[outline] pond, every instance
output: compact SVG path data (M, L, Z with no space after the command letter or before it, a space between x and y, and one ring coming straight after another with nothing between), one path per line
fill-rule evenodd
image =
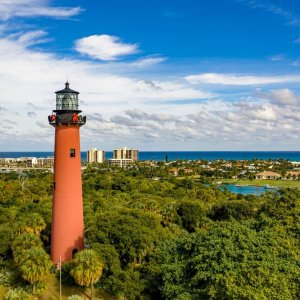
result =
M275 188L267 186L261 186L247 185L243 186L237 185L227 184L223 186L222 185L221 189L226 189L233 193L238 194L249 195L253 195L258 196L268 191L275 191L278 189L276 188Z

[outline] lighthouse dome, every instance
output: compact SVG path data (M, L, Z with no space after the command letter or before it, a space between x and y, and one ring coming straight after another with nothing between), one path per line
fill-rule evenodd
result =
M56 91L56 110L69 111L78 111L78 94L80 93L69 88L69 82L66 82L65 84L65 88L59 91Z

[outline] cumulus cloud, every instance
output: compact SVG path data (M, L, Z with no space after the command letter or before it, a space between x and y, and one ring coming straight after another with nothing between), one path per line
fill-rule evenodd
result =
M48 5L49 1L43 0L0 0L0 20L6 20L10 19L14 17L31 17L40 16L58 18L68 18L78 14L83 10L79 7L56 7Z
M297 141L300 137L300 110L297 106L283 105L273 102L261 102L257 98L256 102L241 101L237 103L228 102L221 100L217 100L200 103L195 106L183 106L179 108L169 107L169 109L159 106L156 111L152 108L150 112L145 109L128 109L123 112L119 111L112 117L105 122L106 116L96 131L97 124L92 125L96 132L101 131L101 136L108 145L105 149L109 149L109 144L112 140L110 136L110 129L113 136L117 138L118 144L135 144L139 147L147 145L147 149L162 150L166 149L179 150L187 149L202 150L218 150L222 149L231 150L246 150L250 148L258 150L274 149L297 149ZM94 141L90 146L96 145Z
M132 109L130 110L126 110L125 112L131 119L146 120L150 121L154 121L158 123L162 123L175 121L174 116L170 115L171 114L155 113L152 114L146 113L138 109Z
M122 63L122 68L130 70L132 76L125 75L118 73L118 66L115 62L103 64L77 59L62 58L50 53L41 52L27 47L29 39L23 39L23 42L9 38L0 38L0 86L2 99L1 106L6 109L1 109L2 119L15 122L5 131L14 138L2 145L4 150L15 148L19 149L20 145L27 151L35 139L37 148L46 150L52 147L53 128L48 125L47 117L55 107L55 91L63 88L66 74L77 74L69 78L72 88L80 92L80 108L88 117L88 121L83 130L85 134L83 140L83 145L87 145L95 140L95 136L99 133L99 139L105 137L112 142L118 131L117 119L109 120L117 115L121 111L136 108L151 113L159 110L163 112L170 110L183 112L188 107L180 108L175 105L170 105L166 102L171 100L192 99L207 99L213 95L196 87L192 87L186 81L179 78L147 79L142 79L143 75L136 75L132 73L134 69L131 63ZM35 112L35 122L28 122L28 116L34 116ZM119 123L126 123L126 119L118 119ZM155 128L159 122L152 123L151 128ZM128 132L122 133L124 137L128 135ZM160 120L165 117L156 115ZM30 138L26 133L33 133Z
M300 75L295 74L282 76L264 76L242 75L231 74L209 73L202 73L204 74L192 75L186 76L185 79L189 82L193 84L197 84L204 83L209 84L232 85L240 86L255 85L263 85L283 83L300 82Z
M148 88L156 90L161 90L162 88L153 81L149 80L142 80L138 82L140 83L139 84Z
M135 120L134 119L122 116L115 116L111 118L111 122L121 125L124 125L128 127L132 127L132 126L134 127L139 126L139 122L138 122Z
M287 106L283 108L275 103L252 103L242 102L237 104L229 103L223 103L222 111L215 109L213 105L206 103L200 104L196 112L184 114L172 114L150 113L140 110L128 110L123 113L125 114L117 115L109 120L115 124L115 129L119 136L126 135L126 140L133 141L144 142L146 138L166 149L172 147L172 149L180 149L179 145L192 146L194 149L201 144L201 149L209 149L218 147L232 149L234 144L239 149L244 149L253 143L258 150L260 146L273 146L272 150L288 141L292 138L299 141L300 137L300 132L299 128L300 122L300 108Z
M133 54L138 52L138 44L129 44L123 43L119 37L104 34L102 35L94 35L82 38L76 41L75 42L75 48L79 53L88 55L93 58L102 60L107 61L115 60L121 57L121 56Z
M88 115L88 120L94 121L92 120L102 122L103 120L103 118L101 114L99 113L95 113Z
M269 93L266 96L272 101L280 105L297 105L299 98L290 90L286 88L285 89L273 90Z
M277 147L291 146L291 138L299 145L300 135L300 114L297 97L290 89L276 89L248 101L247 97L252 92L247 90L244 99L238 99L232 86L228 88L234 97L235 102L226 101L215 94L211 84L234 86L248 86L277 83L300 82L300 75L270 76L207 73L183 77L172 74L163 74L157 69L157 75L142 72L143 68L154 67L163 62L166 58L158 56L148 56L132 61L117 61L121 57L139 52L138 45L123 43L119 37L104 35L95 35L75 41L75 48L79 52L107 63L57 56L53 53L39 51L28 46L48 41L47 33L41 29L20 32L0 39L0 87L2 99L0 110L2 119L5 123L5 132L0 135L0 146L3 151L12 149L25 150L48 150L53 148L54 129L48 123L47 117L55 107L55 91L62 88L67 74L76 74L69 78L72 88L80 92L80 107L87 116L87 124L81 128L82 150L101 145L102 149L110 149L123 144L129 144L138 148L151 149L198 150L249 149L269 148L276 142ZM69 17L80 12L80 8L51 7L47 0L0 0L0 12L2 20L20 16L28 16ZM218 92L224 88L218 87Z

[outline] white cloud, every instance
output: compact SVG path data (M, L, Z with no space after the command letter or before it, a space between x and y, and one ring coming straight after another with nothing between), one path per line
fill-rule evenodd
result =
M42 30L36 30L34 31L29 31L23 34L18 34L18 37L17 42L25 46L29 46L43 43L47 42L51 39L44 38L47 34L48 33ZM17 35L15 34L11 37L15 37Z
M243 75L231 74L209 73L202 73L204 74L192 75L186 76L185 79L189 82L193 84L198 84L202 83L209 84L232 85L240 86L255 85L263 85L283 83L300 82L300 75L294 74L296 75L272 76L265 76Z
M118 62L104 64L75 59L62 58L49 53L40 52L26 47L36 39L43 38L41 33L33 34L29 33L26 38L6 39L0 39L0 64L1 116L2 120L9 120L9 126L5 133L12 138L8 139L0 138L0 146L3 151L16 149L21 150L47 150L52 149L53 141L53 127L47 126L47 117L55 106L55 91L63 88L65 78L68 73L72 88L80 92L80 107L87 116L91 116L83 130L83 146L106 137L111 144L119 132L118 126L113 121L103 121L115 117L123 111L135 108L152 114L158 110L182 113L190 109L186 107L179 107L175 104L170 104L166 102L189 99L205 99L212 96L209 92L205 92L200 89L192 87L183 80L164 78L160 79L144 80L142 75L125 76L118 73ZM134 68L131 63L126 64L122 61L122 69L128 68L133 75ZM162 123L166 117L162 115L156 115L160 120L154 124ZM121 122L126 123L126 119L116 118Z
M86 37L80 39L75 42L75 48L79 53L88 55L93 58L102 60L107 61L115 60L122 56L127 55L133 54L138 52L138 44L127 44L123 43L119 37L103 34L105 35L94 35Z
M212 98L214 94L195 89L187 86L182 83L179 83L175 81L159 81L151 80L153 81L145 80L138 80L134 85L135 92L140 99L159 100L159 101L164 100L179 100L186 99L184 100L193 99L205 99Z
M33 7L29 10L25 9L21 11L16 12L15 16L22 17L43 16L47 17L60 18L68 18L77 15L83 10L79 7L70 8L60 7L56 8L50 7Z
M261 104L257 103L250 104L246 103L232 104L216 100L216 104L212 102L199 104L195 107L184 107L180 110L173 107L161 110L169 112L164 114L153 111L149 113L146 109L133 109L116 112L112 118L105 118L98 122L92 122L85 127L82 136L85 141L85 147L97 146L108 150L121 145L129 145L146 150L184 150L188 149L193 150L268 150L278 150L283 149L288 150L297 149L297 144L300 140L300 111L298 107L286 106L282 107L272 103Z
M299 98L290 90L286 88L284 89L276 90L272 90L268 95L267 93L268 98L272 100L274 102L280 105L297 105Z
M127 144L142 149L202 150L247 149L268 149L275 144L278 149L288 146L291 150L291 137L295 142L295 149L300 140L300 111L296 102L298 97L289 89L273 90L255 101L239 100L232 104L222 99L217 99L211 84L229 85L233 86L296 82L300 81L300 75L266 76L204 73L183 78L167 72L163 73L156 67L166 59L159 56L147 56L131 62L119 62L117 58L139 52L138 45L123 43L118 37L106 35L90 36L76 41L76 51L107 62L103 63L65 57L59 57L54 54L33 50L29 46L47 41L47 33L41 29L13 34L0 40L0 79L1 101L0 112L4 125L0 137L0 146L1 150L46 150L53 149L54 130L48 123L47 117L55 106L55 91L61 89L68 74L72 88L80 92L80 108L88 118L87 123L81 130L82 150L88 149L93 146L108 149ZM69 17L79 12L80 8L51 7L46 0L10 1L0 0L0 11L3 20L18 16L36 16ZM143 68L151 67L158 75L143 72ZM236 98L235 90L231 87L231 94ZM190 83L201 84L201 88ZM245 100L250 92L246 91Z
M48 5L49 1L43 0L0 0L0 20L6 20L10 19L14 17L29 17L40 16L58 18L68 18L78 14L83 10L79 7L53 7Z
M277 120L278 115L276 109L271 105L267 105L266 104L259 106L259 105L255 107L256 106L252 106L248 107L251 109L249 111L245 113L252 117L252 120L259 121L263 121L265 122L272 121L276 122Z
M114 129L118 136L123 137L127 142L140 144L149 143L156 145L156 149L167 149L180 150L189 148L194 150L231 149L261 149L281 149L285 145L290 145L292 137L295 141L300 141L300 119L299 115L300 111L298 107L282 107L272 103L266 103L262 104L256 103L251 104L244 102L237 104L233 104L217 101L217 105L211 102L199 104L196 110L191 113L191 107L188 113L174 113L174 111L167 114L157 113L151 113L141 110L128 110L121 114L115 116L108 121ZM101 123L98 128L102 128Z
M156 65L165 61L167 59L164 57L146 57L139 59L132 63L133 66L135 66L143 68L152 66Z

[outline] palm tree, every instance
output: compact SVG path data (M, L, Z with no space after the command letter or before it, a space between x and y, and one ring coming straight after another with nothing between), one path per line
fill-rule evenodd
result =
M70 275L74 278L76 283L82 286L91 286L91 300L93 296L93 284L97 282L101 278L103 268L103 264L98 256L95 251L90 249L86 249L79 252L75 255L74 259L71 264L71 268Z
M35 287L36 283L41 281L49 274L50 270L52 264L51 263L48 255L42 248L38 247L34 247L30 249L25 251L24 252L25 259L22 262L20 266L20 267L22 278L29 282L29 283L33 285L33 294L35 291Z
M31 213L30 215L26 215L17 222L16 226L17 230L17 234L21 234L26 232L28 233L32 233L38 235L46 228L46 224L43 218L40 214L36 213Z
M17 264L21 263L26 257L24 254L25 251L30 249L33 247L41 247L42 243L39 237L36 235L32 233L25 233L16 237L16 238L13 242L11 247L13 252L14 260Z

